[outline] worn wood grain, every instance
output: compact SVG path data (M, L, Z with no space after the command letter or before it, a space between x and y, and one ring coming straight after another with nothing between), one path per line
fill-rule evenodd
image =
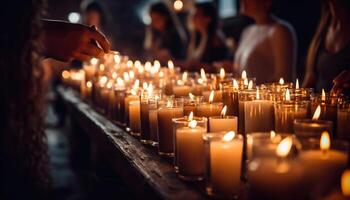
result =
M94 109L80 99L74 90L67 88L61 87L57 90L67 106L68 110L70 114L84 131L89 135L90 140L94 141L98 152L96 156L105 158L116 174L122 178L126 185L136 192L136 196L143 197L152 197L162 199L203 199L207 198L204 191L203 183L186 183L177 178L172 165L170 162L159 157L154 149L143 145L135 138L103 116L95 111Z

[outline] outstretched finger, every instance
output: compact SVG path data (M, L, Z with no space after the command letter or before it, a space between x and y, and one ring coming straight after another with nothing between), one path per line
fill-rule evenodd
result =
M97 43L101 46L105 53L108 53L110 50L110 44L105 36L100 32L92 27L89 32L90 34L91 39L93 39L97 41Z

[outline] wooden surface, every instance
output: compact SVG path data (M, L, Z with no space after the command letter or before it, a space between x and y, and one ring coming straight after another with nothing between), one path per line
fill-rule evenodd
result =
M92 160L97 159L104 158L113 170L131 190L135 192L135 197L150 197L158 199L203 199L207 198L204 191L204 183L187 183L180 180L174 172L171 161L160 158L157 154L156 150L142 144L135 138L113 123L102 115L98 113L89 105L81 100L76 92L71 89L60 87L58 90L59 94L63 100L73 121L77 127L81 128L83 132L87 134L89 139L93 141L94 151Z

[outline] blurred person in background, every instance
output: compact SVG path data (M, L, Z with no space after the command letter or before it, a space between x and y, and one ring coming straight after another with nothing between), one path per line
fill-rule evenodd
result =
M242 0L241 3L245 10L245 14L254 19L256 24L251 25L244 30L237 50L235 54L235 58L234 71L239 73L245 69L251 77L256 77L258 83L276 82L282 77L288 81L293 81L295 71L297 44L294 30L290 24L278 18L271 13L272 4L273 0Z
M36 200L49 199L50 180L48 150L43 122L43 80L44 72L40 62L44 58L52 58L66 62L76 59L86 61L94 57L102 57L104 53L109 51L110 45L104 36L93 28L78 24L72 24L60 21L42 20L45 0L5 0L0 8L0 16L4 19L12 19L3 21L3 27L0 31L0 97L1 101L0 108L0 200L21 199ZM91 44L91 40L96 40L102 49L95 45Z
M151 19L151 24L146 27L146 32L144 42L144 48L147 54L147 59L157 59L163 64L167 63L168 60L179 60L184 59L185 53L185 47L187 42L187 38L186 33L184 29L174 11L169 8L166 4L162 2L151 4L149 12Z
M305 78L303 84L304 87L316 87L316 91L321 91L322 88L328 91L332 89L333 79L335 84L335 88L337 91L342 88L341 83L348 79L350 67L350 0L322 0L322 9L320 21L317 29L310 46L307 58ZM343 72L343 75L339 74Z
M191 71L197 71L201 68L204 68L208 72L216 72L217 70L212 63L224 60L229 58L229 50L225 42L225 37L222 31L219 27L219 18L217 9L215 5L211 2L204 2L202 3L196 3L192 12L190 15L189 27L190 33L190 38L189 45L187 51L187 57L186 61L184 65L184 69Z

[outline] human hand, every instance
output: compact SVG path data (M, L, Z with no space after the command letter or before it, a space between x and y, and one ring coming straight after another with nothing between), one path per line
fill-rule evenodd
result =
M110 45L108 41L105 36L94 27L90 27L80 24L74 24L61 21L43 20L44 28L44 36L42 42L44 49L44 53L46 57L50 57L65 62L74 60L89 61L92 57L103 58L104 53L108 53L110 49Z
M345 70L339 74L333 81L334 85L333 84L332 92L336 93L340 93L342 90L346 89L350 89L350 70Z

